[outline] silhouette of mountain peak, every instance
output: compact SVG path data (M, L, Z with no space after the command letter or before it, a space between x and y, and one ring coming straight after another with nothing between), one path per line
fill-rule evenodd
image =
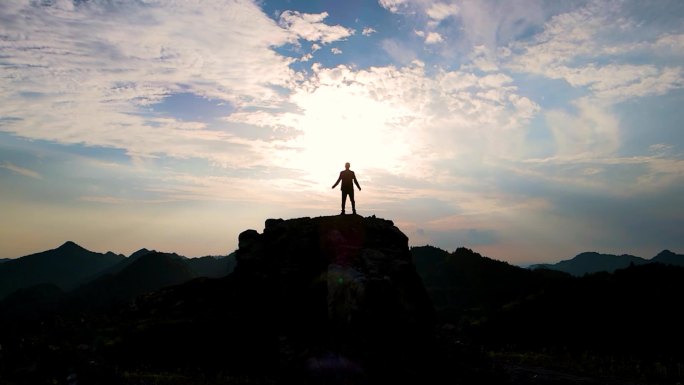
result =
M656 255L656 258L658 258L674 256L677 254L667 249L665 249Z
M153 265L157 263L168 263L179 264L176 262L180 259L177 254L173 253L164 253L153 251L141 256L129 266L138 266L142 265L147 264Z
M596 252L583 252L578 254L573 258L578 259L585 259L597 257L596 256L600 254Z
M70 290L90 279L97 274L121 261L125 257L111 253L98 253L90 251L72 241L68 241L57 248L17 258L12 262L11 269L0 270L0 299L18 288L26 288L36 284L51 283L66 291Z
M577 276L604 271L611 273L618 269L626 268L631 265L639 265L648 263L648 261L639 257L627 254L618 255L608 254L604 254L596 252L583 252L568 260L564 260L554 264L547 264L531 265L531 269L543 268L562 271Z
M136 259L148 254L155 252L157 251L153 250L149 250L145 248L143 248L137 251L136 251L129 256L130 259Z
M663 250L650 261L666 264L684 266L684 255L677 254L669 250Z
M81 251L86 250L86 249L72 241L66 241L66 242L57 248L57 250L64 251L72 251L76 250Z

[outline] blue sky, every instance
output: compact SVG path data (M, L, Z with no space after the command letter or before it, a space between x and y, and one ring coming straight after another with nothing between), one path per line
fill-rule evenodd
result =
M92 250L130 253L143 247L195 256L224 255L236 249L238 233L250 227L262 231L265 219L338 214L340 192L329 189L348 160L364 189L357 193L358 213L391 219L409 236L411 245L431 244L449 250L464 245L488 256L518 264L563 260L585 251L633 254L649 258L665 248L684 254L684 8L682 1L468 1L438 0L321 1L179 0L119 1L45 1L9 0L0 5L0 258L23 256L72 240Z

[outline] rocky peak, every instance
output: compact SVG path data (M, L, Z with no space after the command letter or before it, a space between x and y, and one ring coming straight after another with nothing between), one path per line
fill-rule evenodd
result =
M57 248L57 250L69 252L80 251L84 251L85 249L79 245L72 241L66 241L66 242Z
M307 217L287 220L279 219L266 219L264 232L260 234L255 230L247 230L239 235L239 248L237 252L238 269L261 270L277 267L297 266L322 268L331 265L356 269L368 273L386 272L391 268L398 268L411 262L411 256L408 246L408 238L390 221L373 217L366 218L355 215L351 216L335 216L312 218Z
M264 293L263 304L275 307L281 327L281 349L285 344L309 357L307 362L313 365L332 356L339 360L356 363L354 367L378 370L404 365L415 368L424 357L419 357L429 339L434 312L425 290L412 262L407 238L391 221L378 218L350 215L310 218L284 219L267 219L263 233L248 229L239 235L239 248L236 254L237 264L233 275L238 282L246 282L241 290L254 294L258 292ZM254 290L246 290L244 286L249 286Z

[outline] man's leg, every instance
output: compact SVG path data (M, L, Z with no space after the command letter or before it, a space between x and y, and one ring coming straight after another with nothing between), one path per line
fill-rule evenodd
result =
M349 194L350 201L352 206L353 214L356 214L355 203L354 194L354 190L352 190Z
M341 209L341 213L344 214L345 212L346 200L347 196L347 192L343 190L342 191L342 198Z

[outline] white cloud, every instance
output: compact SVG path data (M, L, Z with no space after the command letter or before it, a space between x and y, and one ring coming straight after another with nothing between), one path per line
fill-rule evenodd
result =
M406 5L407 1L408 0L379 0L379 4L384 8L390 11L390 12L397 13L401 7Z
M322 48L319 44L315 43L314 42L311 46L311 51L314 52Z
M538 74L555 79L562 79L575 87L586 87L592 96L614 103L637 97L663 94L673 89L684 87L684 69L680 66L659 66L655 64L631 64L624 61L625 54L643 54L648 47L663 49L677 48L684 39L675 34L665 34L650 42L640 41L639 25L621 13L620 8L609 2L590 2L587 6L554 17L544 25L544 30L530 41L518 42L511 45L512 54L506 58L508 68L521 72ZM634 39L625 39L626 34Z
M664 94L673 89L684 87L684 73L681 68L666 67L661 69L651 65L606 65L599 67L590 64L584 67L576 68L559 67L556 76L565 80L573 86L588 86L596 97L610 100L615 102L641 96Z
M373 35L372 34L377 32L374 28L370 27L364 27L362 31L362 35L367 36Z
M227 129L210 131L206 125L149 115L149 106L176 92L191 93L228 102L238 108L250 105L265 106L281 104L283 97L274 87L291 88L299 75L288 66L294 60L275 53L272 47L295 41L291 33L281 28L250 1L204 2L201 8L186 2L161 1L143 6L129 2L104 5L97 3L67 7L14 3L13 7L5 6L1 9L3 22L0 28L0 49L4 55L0 88L0 116L13 118L4 122L0 129L23 137L124 149L131 156L155 156L165 154L180 158L203 157L221 164L238 164L245 166L260 162L262 157L252 152L270 144L246 141ZM198 25L211 25L211 28L197 28Z
M328 12L323 12L319 14L313 14L301 13L297 11L284 11L280 16L280 25L294 33L300 38L310 41L317 41L325 44L344 39L350 36L354 33L354 29L349 29L339 25L331 26L322 22L328 17Z
M426 37L425 39L425 43L428 44L434 44L438 43L443 42L443 38L439 33L435 32L429 32Z
M4 168L11 171L23 176L36 179L41 179L43 178L41 174L37 172L30 169L18 166L13 164L9 162L3 162L0 166L0 168Z
M440 21L448 17L457 15L459 11L459 7L455 4L439 3L435 3L430 5L426 9L426 13L432 20Z
M332 47L334 48L331 48L331 53L335 55L338 55L343 53L344 52L340 49L336 47Z
M224 119L224 120L228 122L246 124L261 127L271 127L278 130L287 130L296 129L299 121L299 115L291 112L270 112L258 110L256 111L238 111L231 114Z
M427 36L430 32L437 33L444 40L448 40L454 43L439 52L446 58L460 58L469 54L471 47L482 46L493 52L498 48L518 39L543 25L548 14L542 2L535 0L524 0L508 2L503 2L494 0L462 1L407 0L398 1L381 0L380 4L391 11L397 13L405 13L411 16L412 22L417 23L415 30ZM492 56L488 60L490 69L496 64ZM433 43L437 42L437 35L433 35L429 42ZM452 18L454 23L443 23L447 18Z
M414 30L414 32L417 36L421 37L425 37L425 32L421 30Z

